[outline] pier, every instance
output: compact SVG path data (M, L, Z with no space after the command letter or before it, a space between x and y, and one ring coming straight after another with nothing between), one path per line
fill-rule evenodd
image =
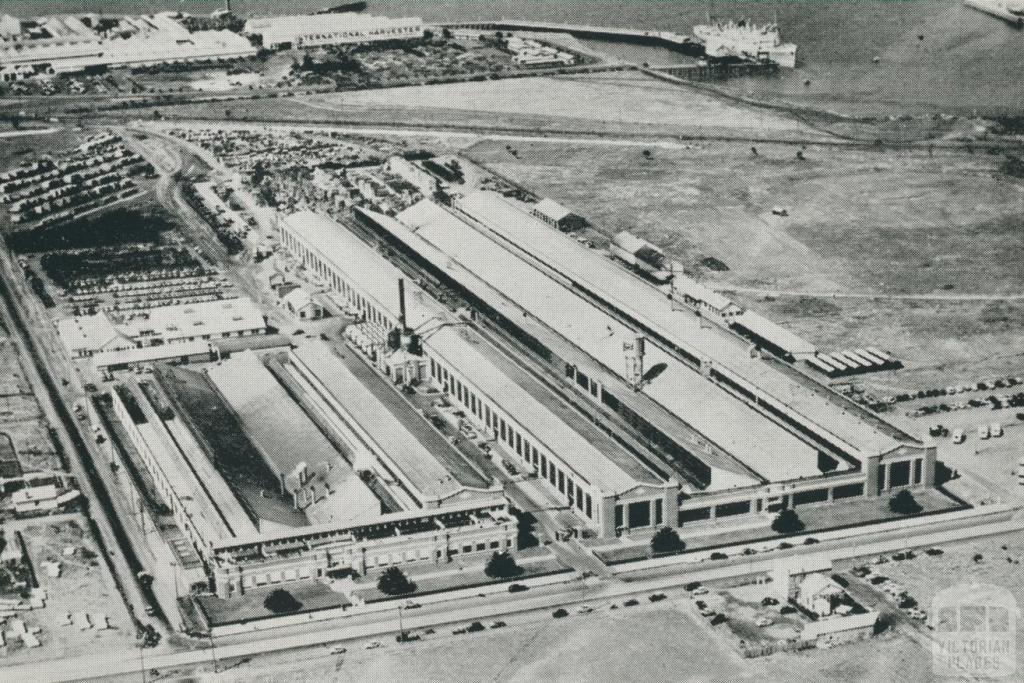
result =
M693 56L703 55L703 44L693 36L666 31L648 31L624 28L509 20L502 20L492 21L462 22L438 23L437 27L452 29L467 29L485 31L517 31L563 33L579 38L607 39L669 48Z

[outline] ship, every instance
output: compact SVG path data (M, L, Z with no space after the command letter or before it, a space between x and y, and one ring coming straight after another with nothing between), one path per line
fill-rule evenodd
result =
M985 13L1002 19L1019 29L1024 28L1024 0L964 0L964 4Z
M783 43L778 25L773 23L760 25L741 20L735 21L711 23L694 26L693 35L703 43L706 56L712 59L737 59L746 61L771 62L786 68L796 68L797 45L790 43Z

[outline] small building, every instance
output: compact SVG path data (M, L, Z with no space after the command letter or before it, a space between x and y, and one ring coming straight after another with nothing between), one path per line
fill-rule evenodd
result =
M551 199L545 198L532 207L531 214L553 227L561 231L570 232L584 229L587 225L587 220Z
M806 576L799 584L796 600L797 604L810 612L819 616L828 616L832 614L839 600L843 596L844 592L842 588L825 574L813 573Z
M647 241L627 231L623 231L615 235L610 246L611 255L628 265L632 269L658 282L666 282L672 277L672 273L666 269L666 262L664 252L659 248Z
M315 320L324 317L324 310L323 306L315 301L308 291L300 287L291 290L283 296L281 301L283 306L293 315L302 320Z

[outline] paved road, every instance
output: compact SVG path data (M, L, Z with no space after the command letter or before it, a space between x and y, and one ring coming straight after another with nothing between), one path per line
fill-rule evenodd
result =
M70 365L52 327L38 308L41 304L28 289L20 269L5 247L0 252L0 285L10 296L0 304L0 314L23 359L26 375L46 419L53 429L83 496L90 502L89 517L94 521L99 532L98 542L130 611L137 616L144 615L148 602L138 584L130 562L125 555L133 550L123 545L114 525L101 502L109 499L116 504L118 497L109 498L106 491L99 491L94 485L86 460L100 465L93 470L102 476L104 469L102 456L89 450L95 448L88 434L83 434L80 426L58 402L64 400L68 406L85 395L77 383L77 375L69 370ZM69 380L63 397L57 387L61 384L60 377ZM51 378L50 386L44 381L43 372Z

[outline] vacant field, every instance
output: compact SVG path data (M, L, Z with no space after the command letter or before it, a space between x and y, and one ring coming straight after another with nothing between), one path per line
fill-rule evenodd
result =
M105 649L109 651L122 650L126 656L134 656L135 627L107 569L97 554L98 550L83 518L70 521L48 522L44 519L22 531L37 580L47 593L46 605L43 609L26 612L23 618L27 625L42 627L38 637L42 644L39 648L29 649L19 646L11 646L11 650L0 662L17 663L32 661L46 661L91 654ZM65 623L67 615L73 615L87 613L93 627L83 630L76 625ZM44 561L59 561L61 566L61 576L51 578L40 564ZM107 615L110 630L95 629L96 624L103 620L96 615ZM64 555L68 548L74 549L70 555ZM13 541L14 535L9 532L8 539Z
M556 681L665 680L716 682L778 680L899 681L913 682L930 680L930 655L900 636L887 635L868 642L835 649L744 660L726 643L731 637L710 629L685 598L649 605L645 599L641 606L608 612L603 606L590 615L572 615L559 621L545 615L499 630L452 637L446 628L418 643L397 646L392 639L382 640L384 648L365 652L357 643L343 657L312 654L297 666L294 654L274 655L221 675L230 680L261 681L377 680L454 681Z
M749 144L703 142L675 149L652 147L648 158L640 147L518 143L510 153L505 142L484 142L470 148L467 155L500 173L583 213L606 235L629 229L661 246L689 270L734 293L737 300L788 326L826 349L874 345L886 348L905 360L908 370L866 378L890 386L944 386L959 377L987 376L1024 363L1018 344L1024 301L956 300L957 296L1024 294L1024 241L1020 237L1024 189L1018 179L998 173L1002 157L947 151L901 151L807 147L800 161L793 146L756 145L756 155ZM704 256L714 256L731 268L727 273L704 272L699 263ZM940 295L947 300L901 299L908 295ZM773 207L786 207L789 217L773 216ZM843 298L850 293L878 298Z

